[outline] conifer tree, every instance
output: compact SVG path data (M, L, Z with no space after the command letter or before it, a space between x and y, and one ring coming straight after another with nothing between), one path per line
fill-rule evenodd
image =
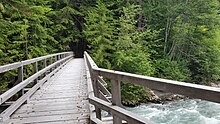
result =
M113 38L113 33L115 29L114 24L113 13L106 7L105 3L100 0L97 0L97 5L88 9L87 15L85 18L86 21L84 33L87 39L91 45L90 46L90 52L94 59L100 67L111 68L111 65L109 61L110 54L114 48L113 45L112 47L114 41L112 40Z

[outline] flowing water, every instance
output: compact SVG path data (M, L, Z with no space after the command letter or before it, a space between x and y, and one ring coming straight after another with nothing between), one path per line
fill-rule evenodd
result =
M154 103L147 104L143 104L139 106L130 108L125 108L128 110L139 115L151 120L158 124L220 124L220 104L215 103L206 101L199 100L187 99L188 100L183 100L175 101L164 104L152 104Z

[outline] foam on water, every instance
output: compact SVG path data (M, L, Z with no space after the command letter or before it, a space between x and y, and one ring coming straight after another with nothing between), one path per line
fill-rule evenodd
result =
M171 102L164 104L143 104L139 106L131 108L125 108L128 110L137 114L153 121L159 124L220 124L220 104L205 101L188 99L190 100L182 100Z

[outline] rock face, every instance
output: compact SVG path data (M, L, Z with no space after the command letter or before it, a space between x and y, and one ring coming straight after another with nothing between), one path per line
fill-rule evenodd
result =
M157 103L161 103L161 99L158 95L154 93L155 92L151 90L148 95L147 101L150 102Z
M159 103L163 103L161 104L171 101L183 99L185 99L189 98L182 95L170 93L166 93L158 91L153 91L151 90L147 92L145 101L142 101L142 103L144 102ZM133 100L123 100L122 103L123 105L131 107L137 106L141 104L140 102Z
M210 84L209 82L210 86L215 87L216 87L220 88L220 83L218 82L219 83L214 82L216 83L211 82Z
M151 91L152 95L151 94L151 99L150 97L147 101L155 103L165 103L163 102L178 100L182 99L186 99L188 98L182 95L170 93L166 93L158 91Z

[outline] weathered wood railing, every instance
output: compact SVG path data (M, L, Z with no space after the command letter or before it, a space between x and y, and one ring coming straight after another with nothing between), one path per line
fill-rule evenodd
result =
M127 121L127 123L135 124L144 123L154 123L142 118L137 116L121 108L121 97L120 82L127 82L139 85L150 88L150 89L159 91L166 92L174 93L184 95L193 98L197 98L214 102L220 103L220 88L213 87L182 82L151 77L139 75L111 70L100 68L99 69L91 58L86 52L85 54L85 58L87 62L88 67L88 71L90 72L92 83L91 81L94 91L94 95L91 94L92 90L90 91L89 102L95 106L96 110L96 116L93 116L92 120L97 120L93 123L101 123L101 116L100 109L110 112L113 116L113 122L114 124L118 124L122 123L122 119L123 120ZM98 79L100 76L111 80L112 90L111 88L112 96L112 103L107 102L101 99L100 100L99 93L99 79Z
M13 96L24 89L29 84L35 81L37 82L31 87L33 88L28 89L27 92L23 92L22 96L15 101L9 102L12 104L0 114L0 123L6 123L11 115L20 107L23 103L28 102L29 98L34 94L36 90L40 88L44 83L67 63L72 57L73 59L73 52L62 52L64 53L59 53L45 56L28 60L2 66L0 66L0 73L6 72L14 69L18 69L18 81L16 81L17 85L16 85L7 91L0 95L0 105L4 104L8 100ZM35 73L28 78L24 80L22 79L24 79L23 75L24 75L23 67L30 64L32 64L35 63ZM44 69L38 70L39 62L43 60L43 65ZM44 76L42 79L38 80L39 76ZM48 60L49 61L49 65L47 67L47 65Z
M91 124L92 123L101 124L106 122L103 122L101 114L101 110L103 110L109 112L113 117L113 123L115 124L119 124L123 122L131 124L145 124L145 123L149 124L153 124L154 123L142 117L140 117L126 110L121 107L121 101L120 82L115 77L114 79L110 78L108 79L112 79L112 90L111 88L112 96L103 86L103 84L104 80L100 77L104 76L102 77L108 78L108 76L106 77L99 72L100 73L96 73L100 70L88 54L85 52L84 56L87 66L87 75L89 98L89 102L95 106L90 106L91 115L90 113ZM108 98L107 99L106 95L108 96L112 97L110 102ZM96 112L94 116L94 113L91 112ZM107 94L105 95L102 94Z

